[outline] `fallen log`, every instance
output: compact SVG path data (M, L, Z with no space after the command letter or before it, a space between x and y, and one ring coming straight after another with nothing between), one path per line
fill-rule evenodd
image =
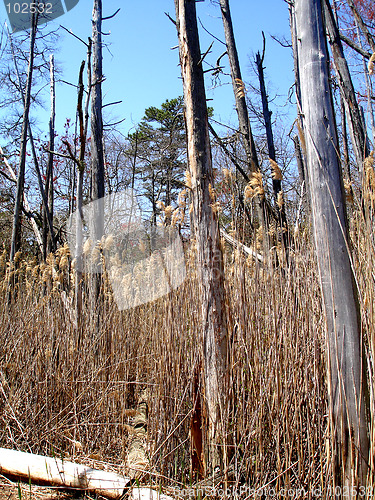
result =
M6 475L23 479L31 483L36 482L66 488L76 489L94 492L111 499L119 499L124 493L128 494L127 498L135 500L172 500L172 498L162 494L150 488L144 487L133 487L130 479L115 473L94 469L88 466L66 461L53 457L49 457L1 448L0 451L0 473Z
M238 248L244 253L247 255L251 256L260 263L262 263L263 265L264 260L263 256L250 248L246 246L232 237L222 229L220 229L220 233L223 238L231 245L236 248Z
M131 432L132 434L132 438L126 456L126 470L131 480L143 478L150 465L146 451L147 431L148 399L148 393L146 389L141 395L139 399Z

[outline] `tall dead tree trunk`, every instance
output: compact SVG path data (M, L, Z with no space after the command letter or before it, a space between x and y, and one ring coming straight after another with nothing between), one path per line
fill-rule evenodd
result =
M15 254L19 250L21 242L21 218L24 189L25 176L26 158L26 153L30 106L32 81L34 62L34 56L37 24L35 14L33 14L31 18L30 43L29 57L27 77L24 106L20 148L20 156L18 173L15 205L14 209L12 233L10 256L10 261L13 262Z
M54 237L53 222L52 217L48 208L48 202L46 193L43 185L41 173L38 160L34 141L30 123L28 119L27 128L28 134L28 138L30 143L34 164L36 172L43 205L44 211L46 215L46 222L44 226L45 228L47 225L51 235L51 242L54 243ZM8 30L8 37L10 44L12 55L17 77L17 82L18 82L22 100L25 107L26 98L18 67L16 56L15 54L13 40L10 32ZM42 254L44 257L45 253L42 244Z
M342 141L343 147L342 146L343 162L342 160L343 167L343 171L346 179L349 181L351 180L350 164L349 153L349 149L347 133L346 120L346 109L344 100L341 95L340 102L341 128L342 137Z
M48 201L48 208L50 216L53 221L53 206L54 202L53 183L53 172L55 128L55 81L54 60L54 56L50 55L50 88L51 108L49 124L49 149L48 162L46 174L45 190L46 198ZM47 254L53 250L53 234L48 238L48 216L46 210L44 210L43 225L43 245L44 259L46 258Z
M105 193L105 173L103 139L102 100L102 83L103 79L102 62L102 0L94 0L92 27L92 80L91 84L92 88L91 93L91 185L92 189L91 196L91 200L94 201L102 199ZM100 240L104 231L104 216L102 203L98 202L93 205L92 223L91 234L94 244ZM93 301L94 307L98 306L98 301L100 290L101 277L100 272L100 262L94 263L94 267L92 287Z
M374 54L375 52L375 41L368 28L362 18L353 0L347 0L347 2L351 10L358 25L366 39L367 42L371 48Z
M258 75L261 95L263 116L265 123L267 143L269 157L273 162L277 163L271 119L272 113L269 108L268 99L264 76L264 69L263 65L265 52L265 37L262 57L258 51L256 57L256 63L258 71ZM275 203L281 229L281 235L287 259L288 261L288 239L287 234L288 228L281 182L282 178L281 172L275 168L273 168L272 180Z
M331 47L338 84L340 89L341 95L344 100L348 123L349 130L357 164L360 172L363 170L363 162L369 153L368 142L366 138L366 132L359 107L357 101L354 88L346 59L344 53L339 32L329 0L324 0L324 17L330 45Z
M224 29L226 44L230 67L233 88L239 124L239 130L242 137L247 160L248 168L251 173L259 172L259 164L254 140L251 128L246 101L245 88L241 73L230 10L229 4L229 0L220 0L220 5ZM259 197L256 200L256 206L260 225L263 229L264 241L266 240L267 228L267 206L264 200ZM265 249L267 251L267 244Z
M298 60L301 89L301 101L306 143L308 176L311 201L315 243L325 312L328 352L328 374L334 461L336 465L336 480L345 486L366 485L366 480L369 448L366 395L366 377L360 326L359 306L351 265L346 224L344 194L340 172L336 126L329 77L329 66L328 53L323 24L323 0L295 0Z
M251 172L257 172L259 169L258 159L249 119L245 96L244 85L242 78L232 22L229 4L229 0L220 0L220 4L223 22L227 50L230 66L233 90L234 91L236 107L239 123L239 129L244 141L244 146L247 157L249 167Z
M184 93L187 136L188 162L191 177L194 235L196 240L197 268L200 291L201 332L203 343L204 375L204 389L208 423L209 450L207 463L213 468L218 465L223 455L225 461L225 447L218 447L219 442L225 444L221 426L223 417L226 374L227 344L227 317L225 303L225 296L223 262L217 215L214 209L212 160L209 136L207 108L198 32L195 0L175 0L177 27L179 39L180 59Z
M82 261L83 245L83 183L85 167L85 162L84 164L86 141L85 128L83 112L83 96L84 92L83 73L85 64L83 60L80 67L78 89L77 111L79 126L79 130L80 148L79 159L77 167L77 200L76 223L76 246L75 250L76 266L76 278L75 282L76 302L76 316L78 335L78 343L80 343L82 335L82 309L83 303L82 284L83 275L82 271L83 265Z
M97 200L104 197L105 182L104 177L104 160L103 137L102 102L102 83L103 79L102 64L102 36L101 32L102 28L102 0L94 0L93 17L92 26L93 24L92 39L92 73L91 118L91 154L92 200ZM98 225L98 236L101 237L101 229Z

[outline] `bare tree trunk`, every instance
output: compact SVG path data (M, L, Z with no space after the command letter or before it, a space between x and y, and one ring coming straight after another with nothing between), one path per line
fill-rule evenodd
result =
M239 124L240 133L243 138L243 142L246 154L248 166L250 172L259 172L259 164L254 140L252 132L246 103L245 88L242 78L237 50L235 40L229 4L229 0L220 0L220 4L224 29L227 50L229 61L233 88ZM266 241L267 227L267 206L262 198L256 198L256 207L258 214L260 226L263 228L264 241ZM267 253L268 245L265 245L265 253Z
M368 142L366 139L366 132L359 107L357 101L353 84L345 56L343 50L338 28L330 5L329 0L324 0L324 17L334 61L334 65L341 94L342 98L344 99L350 135L359 171L362 173L363 169L363 162L369 153Z
M300 143L298 136L299 135L295 135L292 139L294 143L295 149L295 153L299 175L300 183L301 184L306 181L305 168L305 166Z
M204 369L204 386L208 423L208 432L209 450L207 463L213 468L220 463L220 455L225 459L225 446L218 448L219 442L225 445L222 427L226 374L227 346L227 316L226 312L223 263L217 215L214 209L213 188L213 175L204 79L198 33L195 1L187 0L175 0L177 26L179 38L180 60L184 92L188 149L188 161L192 186L193 222L194 234L196 239L197 263L201 302L201 326L203 345Z
M375 123L373 101L373 90L371 78L368 72L368 66L366 62L366 59L364 55L362 55L363 68L366 85L367 95L367 113L369 114L372 134L372 146L374 149L375 143ZM356 24L356 28L358 39L359 45L362 49L362 41L360 33L359 24L357 20L355 20Z
M343 171L346 179L351 180L350 163L347 132L346 121L346 112L344 100L341 95L340 102L341 126L342 135L343 151L343 157L344 157L342 162L343 166Z
M44 210L46 217L47 222L46 222L44 227L48 226L51 235L51 241L54 242L54 238L53 221L50 213L48 207L48 202L46 193L43 186L42 177L37 156L36 150L30 123L28 119L27 127L30 144L39 187L42 199ZM11 48L12 55L16 72L17 78L22 99L24 105L25 107L26 98L23 87L14 50L13 40L11 35L8 30L8 36ZM46 255L45 254L44 248L42 245L42 256Z
M271 117L272 113L269 108L268 102L268 98L265 84L263 62L264 62L265 46L264 47L262 57L258 51L256 57L256 62L258 73L262 103L263 116L265 122L266 134L269 158L275 162L277 162L272 127ZM275 172L275 169L272 177L273 188L275 203L281 229L281 235L287 260L288 260L288 236L287 238L288 227L282 190L281 175Z
M300 103L301 97L300 80L298 59L297 44L296 24L295 15L295 10L291 1L289 4L289 20L291 32L291 36L293 51L294 77L295 75L295 92L297 100L297 103Z
M306 193L306 184L307 186L306 178L306 174L305 163L301 149L300 142L297 134L292 139L294 143L295 154L297 166L299 174L300 194L300 206L297 217L296 226L298 229L299 225L299 219L302 208L302 206L306 215L308 212L308 203Z
M83 264L82 260L83 244L83 184L85 168L85 157L87 138L89 115L89 106L91 95L91 65L92 45L90 37L87 47L87 90L85 106L83 110L83 99L84 91L83 74L85 63L82 61L79 74L77 106L77 111L79 130L79 139L80 143L79 160L77 164L77 200L76 223L76 241L75 256L77 264L76 266L75 287L75 307L78 336L78 343L81 343L83 332L83 289Z
M370 46L374 54L375 51L375 41L370 32L359 13L357 9L353 0L347 0L347 2L353 14L356 21L367 41Z
M102 103L102 82L103 78L102 65L102 0L94 0L92 27L92 74L91 117L91 184L92 188L91 197L92 201L100 200L104 197L105 191L105 172L104 159L103 136ZM91 233L94 244L101 240L104 230L104 209L100 202L93 204L92 227ZM92 285L92 301L95 309L99 304L98 302L100 291L101 278L100 269L100 262L94 264L94 268Z
M39 229L34 216L32 213L25 192L23 195L23 204L30 217L31 223L36 239L41 255L43 255L43 244L42 237L39 231ZM11 179L17 184L17 177L13 169L10 165L0 145L0 155L9 172Z
M36 18L33 13L31 23L29 59L25 97L20 148L20 158L18 171L16 196L13 219L11 246L10 255L10 261L13 262L15 254L19 250L21 242L21 220L22 204L24 192L25 171L26 163L26 152L29 117L29 113L31 98L31 91L34 60L34 56L36 33Z
M102 114L102 82L103 78L102 65L102 41L101 37L102 21L102 0L94 0L93 18L92 55L92 85L91 108L91 165L92 187L92 201L104 198L104 188L105 184L104 175L103 125ZM102 236L103 229L100 225L103 221L97 221L98 223L96 227L98 239Z
M315 243L326 319L328 354L328 374L332 432L336 467L336 479L344 486L366 485L366 481L369 447L366 397L367 393L365 365L360 328L360 319L356 288L351 266L345 216L345 201L339 164L337 135L332 96L329 81L329 60L323 25L323 0L295 0L299 71L301 83L301 100L306 142L308 176L309 180Z
M78 335L78 343L80 343L82 335L82 311L83 305L82 282L83 276L82 269L83 265L82 261L83 245L83 182L85 166L84 162L86 142L85 129L85 125L83 113L83 97L84 91L83 74L85 63L82 61L79 74L77 109L79 125L80 148L79 161L77 167L77 200L76 223L76 247L75 251L76 265L75 290L76 302L76 316Z
M49 124L49 152L45 186L46 199L48 200L48 208L51 219L53 220L53 205L54 201L53 184L53 171L55 128L55 85L54 62L54 56L50 55L50 87L51 109ZM53 250L53 233L48 240L48 230L47 213L44 209L43 226L43 241L44 259L46 258L47 254Z
M229 0L220 0L220 4L223 22L226 43L230 66L233 90L234 92L240 132L244 140L244 145L247 157L249 167L251 172L257 172L259 169L259 165L254 141L250 124L246 102L244 89L235 39L229 4Z

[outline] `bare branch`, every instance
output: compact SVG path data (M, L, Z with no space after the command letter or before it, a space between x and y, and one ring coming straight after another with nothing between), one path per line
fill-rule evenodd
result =
M59 26L66 31L71 35L80 41L87 47L88 47L88 44L82 39L78 36L73 33L73 31L68 29L61 25Z
M211 43L209 47L203 55L198 63L198 65L200 65L204 62L203 61L206 56L210 51L212 47L214 42L211 42Z
M102 105L102 109L106 107L114 105L120 104L124 101L120 100L122 101L118 101L109 103Z
M354 50L361 55L367 59L370 59L372 54L363 49L357 44L347 37L341 33L340 34L340 39L344 42Z
M118 13L118 12L122 9L118 8L115 13L110 16L104 17L103 16L102 21L108 20L114 18Z
M225 46L226 46L226 43L224 42L220 39L207 30L204 26L202 22L198 16L198 18L199 22L202 27L204 30L205 31L212 37Z
M172 23L176 26L177 23L176 22L169 14L170 13L165 12L164 13Z

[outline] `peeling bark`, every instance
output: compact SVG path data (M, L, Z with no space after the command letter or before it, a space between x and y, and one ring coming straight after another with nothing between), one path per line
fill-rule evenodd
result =
M298 60L301 88L301 101L306 143L308 176L309 180L315 243L325 313L328 353L327 362L332 434L334 447L334 463L336 467L336 481L343 486L365 486L368 467L369 446L366 374L360 326L360 316L355 283L352 271L345 212L345 200L338 155L338 144L333 102L329 80L329 65L328 52L323 25L323 0L295 0Z
M205 462L213 468L219 464L221 452L217 446L222 438L221 425L224 412L224 401L226 374L227 346L227 318L225 300L223 261L217 215L214 206L213 173L209 135L206 99L197 24L195 0L175 0L177 27L179 39L179 50L184 93L187 137L188 163L191 176L193 212L192 216L193 230L196 242L198 276L201 302L200 306L201 316L201 336L203 345L204 375L204 391L208 423L209 459Z

